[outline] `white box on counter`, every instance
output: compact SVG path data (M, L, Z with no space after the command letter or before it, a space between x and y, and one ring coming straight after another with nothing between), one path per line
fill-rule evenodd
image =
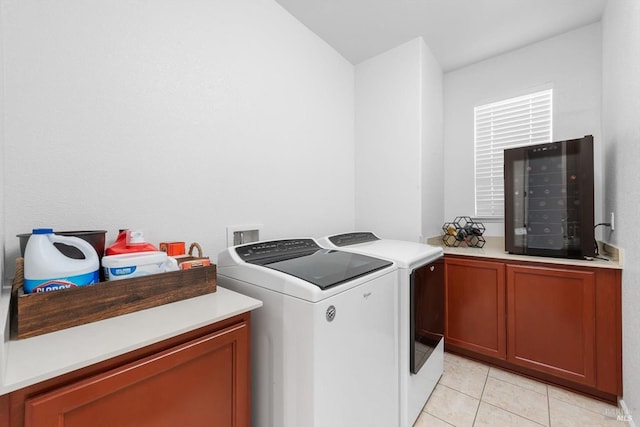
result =
M104 256L102 259L102 266L104 270L105 280L117 280L126 279L154 274L164 273L167 269L167 265L168 257L166 253L161 251L153 251L151 252L139 252L115 255Z

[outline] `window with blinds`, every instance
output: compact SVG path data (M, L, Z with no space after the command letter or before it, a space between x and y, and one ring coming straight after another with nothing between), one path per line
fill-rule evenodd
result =
M534 93L476 107L474 111L475 127L475 193L476 217L483 219L499 219L504 217L503 149L550 142L552 141L552 88Z

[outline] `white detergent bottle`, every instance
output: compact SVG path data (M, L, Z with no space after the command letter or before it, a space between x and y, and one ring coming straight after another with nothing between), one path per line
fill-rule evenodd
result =
M91 244L84 240L76 237L56 235L52 229L46 228L34 229L26 245L24 257L24 289L25 293L45 292L99 283L99 261L97 253ZM60 243L78 248L83 254L86 259L74 259L66 256L55 247L53 243Z

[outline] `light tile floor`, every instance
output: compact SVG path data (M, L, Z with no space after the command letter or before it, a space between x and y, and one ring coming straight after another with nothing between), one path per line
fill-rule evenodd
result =
M617 419L623 416L622 410L612 405L523 377L445 352L444 373L413 427L530 427L578 427L599 426L623 427L629 425Z

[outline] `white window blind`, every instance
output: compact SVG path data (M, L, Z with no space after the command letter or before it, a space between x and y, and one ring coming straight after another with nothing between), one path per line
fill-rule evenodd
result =
M474 109L475 127L475 192L476 218L504 218L503 149L550 142L552 141L552 89L542 91L497 102L480 106Z

